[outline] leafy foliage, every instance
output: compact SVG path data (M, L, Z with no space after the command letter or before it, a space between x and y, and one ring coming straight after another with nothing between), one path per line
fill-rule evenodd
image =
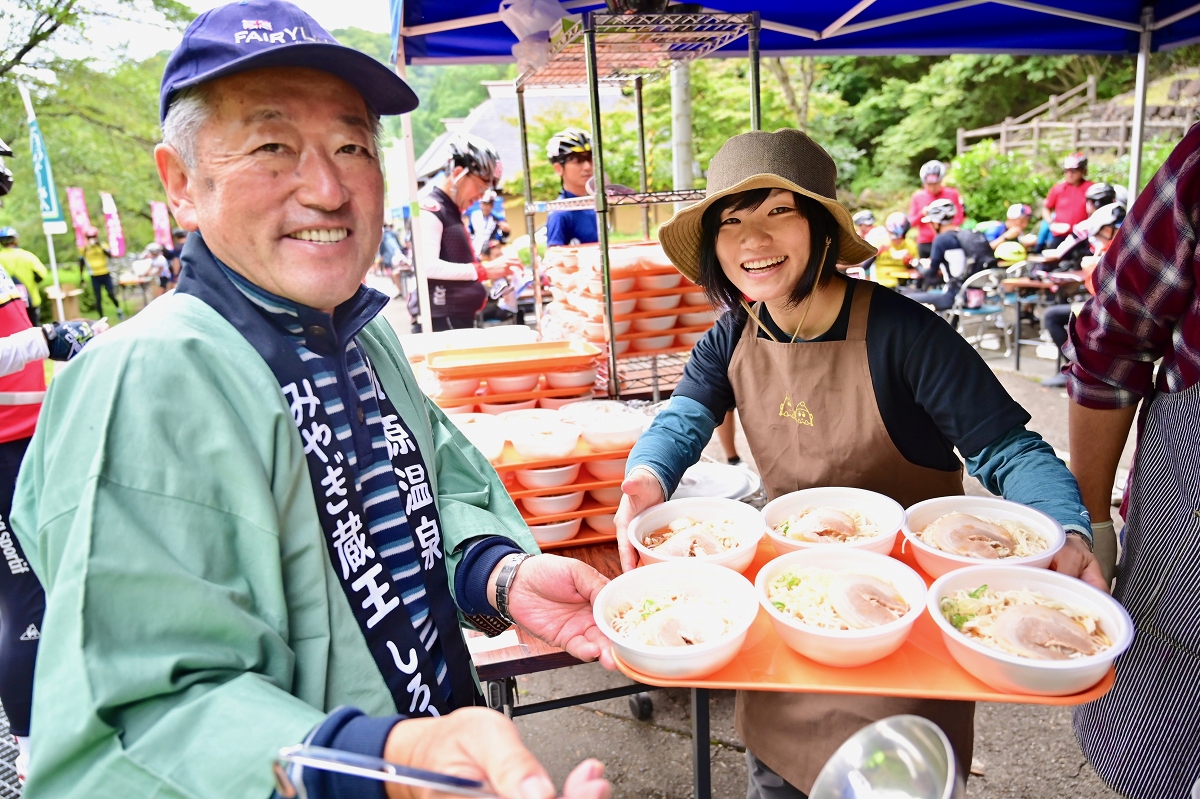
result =
M947 182L957 187L962 195L967 216L976 220L1004 219L1008 206L1018 203L1034 204L1043 199L1057 178L1045 164L1036 162L1026 157L1012 154L1001 155L990 139L953 160Z
M113 193L131 251L153 240L148 201L165 199L153 159L153 148L159 140L157 96L165 59L160 56L139 62L121 61L111 70L99 71L86 61L50 61L57 79L53 84L32 84L36 111L46 142L64 210L66 186L83 187L93 223L102 228L98 191ZM32 165L28 156L29 140L22 103L12 82L0 82L0 137L11 144L17 156L6 161L14 173L15 187L0 209L0 225L14 225L23 235L22 244L45 260L47 256ZM71 262L77 257L73 235L55 237L58 261Z

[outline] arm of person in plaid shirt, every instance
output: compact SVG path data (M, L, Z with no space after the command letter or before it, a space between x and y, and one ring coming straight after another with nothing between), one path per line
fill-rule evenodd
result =
M1139 197L1112 245L1095 270L1096 294L1073 321L1065 351L1071 362L1068 374L1068 392L1073 401L1089 409L1129 408L1151 392L1154 361L1163 357L1162 371L1168 391L1178 391L1200 381L1200 313L1196 292L1196 240L1200 222L1200 125L1193 127Z

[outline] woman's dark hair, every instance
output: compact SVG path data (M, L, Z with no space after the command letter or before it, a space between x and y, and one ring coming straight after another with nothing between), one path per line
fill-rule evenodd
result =
M761 188L727 196L712 204L702 216L698 282L715 307L725 306L735 314L743 314L741 293L724 273L716 255L716 240L723 210L756 210L768 197L773 189ZM789 306L796 306L812 293L816 286L826 284L835 273L839 255L839 227L832 215L822 204L804 195L793 193L798 213L808 221L811 235L810 254L802 276L789 297ZM829 247L825 247L825 240L829 239Z

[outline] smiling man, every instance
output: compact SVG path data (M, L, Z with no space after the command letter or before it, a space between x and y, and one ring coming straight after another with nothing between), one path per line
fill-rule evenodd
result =
M383 181L376 141L380 115L408 112L418 104L410 89L386 67L337 43L294 5L273 0L248 0L197 17L166 66L161 93L164 139L155 158L174 216L189 232L178 289L150 306L55 380L20 478L13 522L48 595L35 683L33 754L28 796L269 796L272 762L280 747L304 741L485 779L498 796L549 799L555 791L505 719L489 711L461 709L479 703L478 687L460 628L462 618L491 633L515 623L582 659L609 658L591 616L591 601L606 580L581 562L536 553L536 546L492 467L420 392L392 330L377 315L388 299L361 284L379 246L383 220ZM308 771L301 775L312 796L383 796L382 784ZM603 797L607 788L593 762L572 776L568 795Z

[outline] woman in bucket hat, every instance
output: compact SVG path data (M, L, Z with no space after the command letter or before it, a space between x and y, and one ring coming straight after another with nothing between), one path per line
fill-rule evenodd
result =
M706 200L680 212L659 230L663 247L679 271L702 286L714 303L730 308L696 346L673 398L630 454L617 521L623 568L637 565L625 531L630 518L672 494L684 470L697 461L719 420L735 405L770 498L813 486L852 486L884 493L905 506L933 497L963 493L962 465L953 449L965 454L969 470L992 491L1050 513L1072 534L1054 564L1061 571L1104 585L1090 548L1090 527L1075 481L1049 445L1024 427L1031 417L1011 399L978 354L936 314L898 294L838 274L836 264L861 262L875 251L857 236L851 216L835 199L836 169L830 156L810 138L797 130L746 133L729 140L711 160ZM964 774L970 768L974 703L880 697L739 692L736 725L747 746L750 799L796 798L809 791L822 765L846 738L875 719L913 712L938 722L953 743Z

